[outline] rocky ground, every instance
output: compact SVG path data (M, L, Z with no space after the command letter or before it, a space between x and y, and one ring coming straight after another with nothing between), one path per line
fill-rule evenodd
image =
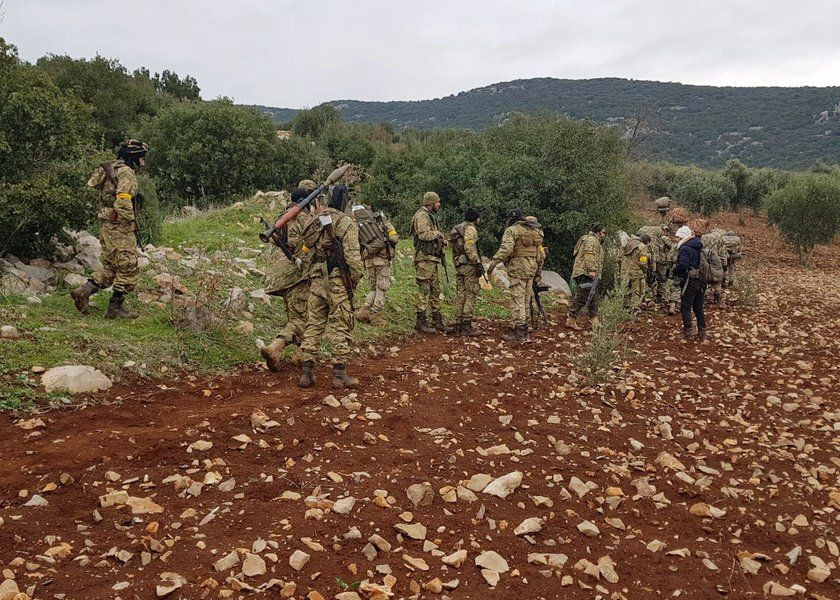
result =
M590 388L574 373L571 360L589 341L556 325L537 333L534 343L515 348L499 342L495 334L473 341L440 337L394 339L383 354L353 365L364 386L357 394L332 393L323 367L316 388L299 391L293 370L279 375L256 370L208 381L189 376L152 388L113 387L103 405L0 424L0 451L5 463L0 485L0 593L17 589L35 598L359 598L694 598L788 596L839 598L840 347L835 320L840 310L835 268L840 255L837 246L817 252L814 268L803 270L757 218L741 232L758 292L755 307L737 303L711 310L711 333L704 343L682 342L675 318L649 313L627 330L630 351L609 383Z

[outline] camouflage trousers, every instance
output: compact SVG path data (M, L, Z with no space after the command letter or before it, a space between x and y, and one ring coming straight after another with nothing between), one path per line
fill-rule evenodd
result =
M136 239L133 231L123 224L113 224L108 221L100 221L100 230L99 237L102 248L101 262L103 266L94 273L92 278L100 288L105 288L113 286L113 291L124 292L130 292L134 290L139 278L139 272Z
M456 323L465 320L472 320L476 301L480 289L479 278L473 265L461 265L456 268L456 308L455 317Z
M723 289L723 282L719 282L717 283L711 283L707 284L706 293L706 301L717 302L722 299Z
M370 291L364 299L364 303L371 307L371 312L380 312L384 305L387 291L391 288L391 272L390 261L385 258L379 257L364 260L370 287Z
M652 298L655 302L660 303L665 300L667 277L665 269L664 268L656 271L651 279L649 280L647 288L650 290Z
M299 344L302 342L307 318L308 301L310 293L310 280L304 280L290 288L283 291L281 295L284 301L287 322L285 326L281 328L276 337L284 339L287 344Z
M510 306L514 326L527 325L530 319L530 303L533 293L532 280L515 278L511 277L508 290Z
M676 308L680 306L682 295L682 289L679 281L673 279L669 279L666 284L666 299L669 304L673 304Z
M643 277L639 278L630 278L626 280L626 285L628 289L624 304L625 308L638 309L641 305L645 295L646 289L646 279Z
M430 261L420 261L415 262L416 280L418 287L418 294L416 304L416 308L417 312L430 312L434 314L441 312L441 289L439 273L439 263Z
M725 270L724 281L724 287L729 288L733 287L735 278L738 268L737 266L739 261L731 258Z
M298 356L301 361L312 361L316 360L322 338L330 343L333 363L343 363L350 352L354 325L354 317L349 296L335 269L330 277L316 276L311 281L307 309L306 324L303 334L303 339Z

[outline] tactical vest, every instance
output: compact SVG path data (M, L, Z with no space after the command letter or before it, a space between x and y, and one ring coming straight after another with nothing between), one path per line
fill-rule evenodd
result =
M453 263L457 266L461 264L466 264L470 261L468 261L465 249L465 239L464 234L467 223L463 222L458 225L454 226L450 232L450 244L452 248L453 258Z
M388 236L384 226L381 213L375 213L364 207L353 207L353 215L357 222L359 230L359 242L361 247L369 254L375 254L385 249L387 245L387 241Z
M537 223L525 222L521 222L517 224L523 227L521 235L516 240L511 258L530 257L536 258L539 254L539 249L543 240L543 235L542 228Z
M415 251L426 255L440 257L443 253L443 240L439 238L431 241L424 241L419 238L416 231L416 221L419 211L412 220L411 231L413 238L413 246ZM436 217L431 211L427 211L431 220L432 224L435 229L439 229Z

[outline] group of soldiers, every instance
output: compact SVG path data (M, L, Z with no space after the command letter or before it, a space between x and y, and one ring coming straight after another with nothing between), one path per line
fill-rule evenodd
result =
M356 388L360 382L346 373L346 361L350 353L354 320L380 327L386 323L382 314L387 292L391 285L391 266L399 239L396 229L384 214L351 201L348 188L340 184L331 187L325 197L306 204L298 214L279 231L267 268L266 292L283 298L288 322L261 351L269 370L278 371L284 367L286 346L297 345L296 359L301 362L300 388L313 386L316 354L322 340L329 342L333 365L333 387ZM417 286L415 330L426 334L441 333L474 337L481 334L473 328L473 315L482 277L488 277L499 264L504 264L507 272L513 317L513 330L502 337L507 341L522 342L528 339L528 322L534 282L538 281L545 258L542 227L534 217L527 217L519 210L511 210L499 250L493 257L486 272L477 248L480 214L474 207L465 210L464 219L447 234L441 229L437 216L442 201L436 192L424 193L422 206L412 218L413 261ZM445 267L445 249L451 246L456 277L455 321L449 325L443 320L440 269ZM289 206L316 193L316 183L311 180L303 180L289 198ZM368 276L370 289L359 309L354 309L353 292L364 274Z
M391 266L400 236L384 214L352 201L348 187L331 180L319 186L307 178L287 199L287 207L299 206L281 228L271 233L272 247L266 279L266 292L283 299L287 322L271 342L260 349L270 371L283 368L287 346L297 345L296 359L301 363L300 387L310 387L315 383L314 366L322 341L328 341L333 362L333 386L339 388L356 388L360 381L348 375L346 362L350 354L355 320L380 327L386 324L382 312L392 279ZM478 248L481 215L475 208L466 208L464 220L445 234L437 219L442 199L430 190L410 223L417 290L415 330L428 335L436 332L473 337L481 335L472 325L481 277L488 278L501 263L507 274L513 328L502 337L511 343L528 341L531 306L546 256L543 228L536 218L516 209L510 211L499 249L485 270ZM90 297L101 289L113 287L105 318L133 318L137 314L124 308L125 296L135 288L139 276L136 202L139 198L135 171L143 167L148 145L132 138L119 147L117 160L101 164L87 183L99 192L99 226L103 266L70 294L78 311L88 314ZM674 314L682 292L675 273L680 244L672 236L669 222L643 227L621 245L618 261L620 280L628 289L626 306L635 312L653 304L667 304L668 313ZM577 288L565 325L579 330L578 315L587 313L594 329L598 327L596 292L604 268L606 227L597 222L576 242L572 276ZM720 301L723 288L731 286L741 254L739 237L732 232L714 230L702 235L703 247L715 249L721 274L707 286L712 302ZM451 246L456 278L455 321L448 326L443 319L440 269L446 267L444 250ZM365 273L371 287L358 310L354 305L354 290Z

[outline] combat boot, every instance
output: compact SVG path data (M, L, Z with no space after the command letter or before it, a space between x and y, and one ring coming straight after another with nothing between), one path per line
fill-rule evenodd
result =
M461 321L455 321L451 326L447 327L445 333L452 336L460 336L463 332L463 328L462 330L463 325Z
M431 325L436 330L440 332L447 332L447 327L444 321L441 313L437 312L432 314L432 318Z
M127 319L133 319L139 317L138 313L125 309L124 306L125 297L123 293L119 292L114 292L110 298L107 310L105 316L106 319L116 319L120 318Z
M429 334L437 332L433 327L429 326L426 315L425 311L418 311L416 314L416 322L414 327L415 331L422 333Z
M91 296L99 290L99 286L91 280L89 280L82 285L72 290L70 294L78 311L83 314L89 314L89 301Z
M472 323L469 319L461 322L461 335L469 337L481 337L482 333L472 328Z
M260 350L261 354L266 361L269 370L275 372L281 371L283 360L282 354L286 344L286 340L281 337L277 337L267 346L262 347Z
M697 333L696 335L697 339L701 341L706 339L707 331L705 328L698 328Z
M576 331L580 331L582 329L578 323L576 318L572 316L568 316L564 325L568 328Z
M347 375L345 364L333 364L333 388L347 388L354 389L359 387L359 380L351 377Z
M691 328L684 328L683 331L683 338L686 340L691 340L694 336L693 329Z
M355 316L356 320L363 323L370 323L371 321L370 304L365 303L356 311Z
M372 326L379 327L383 327L387 325L387 321L382 314L381 311L370 312L370 319L369 321Z
M514 329L511 333L505 334L502 337L503 340L510 342L523 342L527 341L527 325L516 325Z
M315 382L315 378L313 372L315 361L304 361L302 364L302 369L299 381L298 386L302 388L308 388L313 386Z

